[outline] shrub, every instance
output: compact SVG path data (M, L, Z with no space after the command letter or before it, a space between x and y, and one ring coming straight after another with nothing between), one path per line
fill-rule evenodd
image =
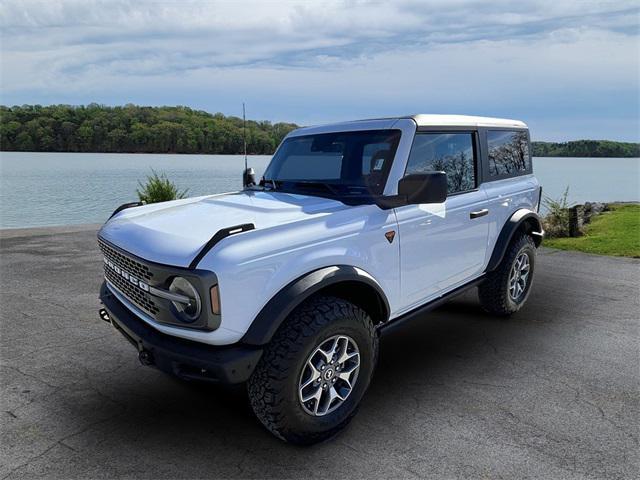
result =
M147 203L154 203L185 198L188 190L179 191L176 185L168 179L165 173L158 174L155 170L152 169L152 175L148 176L145 184L139 181L138 182L140 188L136 189L139 199Z
M543 219L543 228L544 226L546 236L551 238L556 237L569 237L569 208L570 206L568 200L569 186L567 186L563 194L559 199L554 199L545 195L543 201L543 205L548 212Z

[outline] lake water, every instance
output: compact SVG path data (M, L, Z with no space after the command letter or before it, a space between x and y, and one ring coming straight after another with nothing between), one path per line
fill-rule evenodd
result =
M164 173L181 188L189 188L188 196L218 193L240 189L244 157L231 155L106 154L0 152L0 228L10 228L104 222L116 207L125 202L137 200L136 189L139 180L144 181L152 168ZM640 201L640 159L592 158L534 158L534 171L543 185L545 195L558 198L568 184L571 202L599 201ZM271 156L250 156L249 163L260 177Z

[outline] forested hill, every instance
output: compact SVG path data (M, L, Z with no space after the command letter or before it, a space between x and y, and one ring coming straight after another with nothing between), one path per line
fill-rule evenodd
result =
M146 107L131 105L112 107L95 104L83 106L54 105L50 106L28 105L13 107L0 106L0 150L9 151L155 153L239 154L243 152L243 138L242 119L217 113L213 114L184 107ZM586 157L640 157L640 144L616 142L603 140L581 140L564 143L533 142L533 156ZM296 128L296 124L247 120L247 148L249 154L271 154L287 133Z
M539 157L640 157L640 143L619 142L604 140L578 140L561 143L543 142L533 142L533 155Z
M146 107L131 105L115 107L91 104L84 106L54 105L50 106L28 105L13 107L0 106L0 150L7 151L90 152L141 153L180 153L239 154L243 152L243 122L241 118L224 115L220 113L213 114L184 107ZM296 128L295 124L247 120L247 153L254 154L271 154L287 133Z

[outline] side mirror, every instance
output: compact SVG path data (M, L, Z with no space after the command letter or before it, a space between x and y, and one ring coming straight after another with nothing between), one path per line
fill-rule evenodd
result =
M245 188L249 187L254 186L256 185L255 174L253 168L249 167L243 173L243 187Z
M430 172L422 174L414 174L408 175L401 179L398 184L398 194L407 198L407 204L422 204L441 203L445 201L447 197L447 177L446 172Z

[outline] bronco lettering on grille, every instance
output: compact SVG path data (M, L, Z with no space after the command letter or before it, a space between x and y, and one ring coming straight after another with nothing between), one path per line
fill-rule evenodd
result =
M117 265L113 262L105 257L104 260L104 264L109 268L122 277L127 280L134 285L138 286L142 290L149 293L149 285L128 272L124 270Z

